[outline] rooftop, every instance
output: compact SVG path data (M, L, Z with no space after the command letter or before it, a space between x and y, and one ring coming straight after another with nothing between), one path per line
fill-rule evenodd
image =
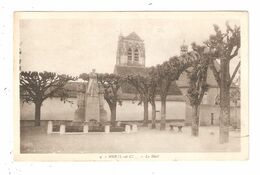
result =
M116 65L114 69L114 73L120 75L124 76L132 74L143 74L141 75L147 74L147 68L143 67L134 67L122 66ZM169 90L168 95L182 95L182 94L179 88L176 83L177 82L172 82L172 83ZM124 84L122 87L122 93L130 93L136 94L136 92L135 88L128 84Z
M124 37L127 39L136 40L142 41L142 39L134 32L130 33L128 36Z

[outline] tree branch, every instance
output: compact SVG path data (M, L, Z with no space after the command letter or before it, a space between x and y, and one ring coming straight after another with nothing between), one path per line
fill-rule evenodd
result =
M229 81L229 87L231 85L238 71L241 64L240 60L236 67Z
M229 58L230 60L239 54L238 53L240 47L237 46L236 49L232 55L231 54Z

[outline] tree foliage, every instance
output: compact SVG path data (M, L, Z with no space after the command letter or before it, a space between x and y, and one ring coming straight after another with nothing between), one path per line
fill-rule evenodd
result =
M205 51L205 47L196 45L194 42L192 45L193 50L197 52L199 56L197 61L190 67L190 71L188 71L189 85L189 87L187 93L188 98L191 105L192 106L198 106L201 104L204 94L208 89L207 78L207 74L209 62L209 60Z
M97 79L98 77L98 82L101 84L104 89L104 97L108 104L117 104L117 103L121 105L122 104L122 100L119 97L119 90L122 85L124 82L124 77L120 76L121 75L111 74L106 73L104 74L98 74Z
M208 40L204 42L208 49L209 49L210 57L210 67L212 70L215 78L218 84L220 85L221 77L221 70L218 70L215 64L214 63L215 60L225 60L225 63L222 64L228 64L228 68L231 60L238 55L239 50L241 46L240 31L240 27L235 25L232 29L228 22L226 22L226 32L222 32L219 27L218 25L213 25L215 33L214 35L210 35L209 39ZM227 73L228 75L225 81L229 88L231 85L239 69L240 65L240 60L231 76L230 77L229 68Z
M155 73L158 81L157 82L158 87L160 96L161 98L161 129L164 130L166 125L166 98L168 94L169 89L173 81L174 81L178 80L180 76L185 70L191 66L197 61L199 56L197 52L193 51L192 52L188 52L188 53L178 57L176 56L172 57L167 61L166 61L161 64L156 66L156 70Z
M20 91L21 99L25 102L42 103L45 99L56 96L61 97L62 100L65 100L68 96L65 89L63 88L65 84L72 80L76 80L77 78L65 74L61 75L51 72L30 72L32 71L26 72L22 71L20 74Z
M39 126L40 124L40 111L43 101L47 99L55 96L59 97L65 102L68 96L68 95L64 87L66 83L71 80L75 80L78 78L67 75L61 75L51 72L30 72L32 71L26 72L22 71L21 73L20 71L20 96L22 101L25 102L30 103L34 103L35 105L35 126Z
M157 83L156 75L154 75L154 72L155 68L153 67L149 68L146 68L141 74L139 73L136 74L134 73L131 74L126 77L126 81L136 89L140 98L139 97L140 101L138 104L142 104L143 102L144 108L144 119L143 123L145 127L146 126L148 125L148 105L149 101L152 105L152 108L155 108L155 99Z

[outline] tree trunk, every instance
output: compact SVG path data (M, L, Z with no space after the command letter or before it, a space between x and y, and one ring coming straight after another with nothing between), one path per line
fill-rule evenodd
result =
M199 115L198 106L194 105L193 107L192 105L192 136L198 136L199 134Z
M41 110L41 104L43 103L38 102L36 103L35 104L35 126L40 126L40 122Z
M113 105L109 105L111 113L111 117L110 121L112 126L115 126L116 124L116 105L112 104Z
M221 59L221 74L220 79L221 77L220 84L220 125L219 140L221 144L229 142L229 135L230 117L230 92L229 81L230 77L229 72L229 60L223 59Z
M148 99L146 98L144 98L144 103L143 101L144 105L144 113L143 126L148 126Z
M161 98L161 117L160 130L165 130L166 128L166 98L162 97L164 98Z
M239 129L240 128L239 124L238 115L237 107L238 108L237 102L235 102L235 129Z
M220 136L219 140L221 144L229 142L229 135L230 117L230 96L229 89L224 89L219 93L221 94L220 107Z
M156 106L155 102L153 102L151 103L152 107L152 124L151 128L154 129L156 128Z

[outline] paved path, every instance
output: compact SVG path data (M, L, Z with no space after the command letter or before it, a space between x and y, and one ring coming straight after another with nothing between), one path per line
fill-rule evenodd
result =
M176 131L169 131L169 127L166 131L154 130L146 128L140 128L137 133L124 134L126 133L111 133L107 134L103 133L90 133L86 135L60 135L58 134L46 135L46 126L39 127L21 127L21 152L24 153L114 153L118 152L127 153L140 153L155 152L159 153L170 152L211 152L240 151L240 139L238 131L230 131L230 143L226 144L218 144L218 127L200 127L200 136L196 138L191 136L190 127L183 127L183 133L179 133Z

